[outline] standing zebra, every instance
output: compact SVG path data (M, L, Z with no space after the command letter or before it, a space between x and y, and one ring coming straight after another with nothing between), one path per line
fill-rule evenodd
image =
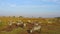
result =
M41 26L39 24L38 26L34 26L32 29L28 30L27 29L28 33L33 33L35 31L39 32L40 34L41 30Z

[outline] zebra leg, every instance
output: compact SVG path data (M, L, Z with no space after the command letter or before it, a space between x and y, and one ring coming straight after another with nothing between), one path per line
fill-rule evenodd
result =
M27 30L28 33L30 33L30 30Z
M41 33L41 29L37 30L36 31L36 32Z

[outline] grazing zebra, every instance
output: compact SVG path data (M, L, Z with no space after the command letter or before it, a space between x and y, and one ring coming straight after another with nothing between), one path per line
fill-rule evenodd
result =
M34 26L31 30L27 30L28 32L29 33L33 33L31 32L38 31L40 34L41 28L40 24L39 26Z
M20 20L20 22L17 22L17 25L20 25L24 23Z
M41 26L35 26L35 28L34 26L32 30L35 30L33 31L41 29Z
M19 22L22 22L22 20L19 20Z
M38 23L34 23L34 25L37 25L35 26L40 25Z
M43 22L38 22L41 23Z
M18 22L17 25L18 26L23 28L26 27L26 23L20 22Z
M11 27L12 23L13 22L8 22L8 26L9 24Z
M31 20L28 20L28 22L31 22Z
M17 25L20 25L22 23L17 23Z
M10 21L8 24L11 26L11 25L17 23L15 22Z
M12 24L13 23L9 23L10 27Z
M48 23L53 23L50 21L48 21Z
M17 22L13 22L11 23L15 23Z
M23 26L26 27L26 23L25 22Z

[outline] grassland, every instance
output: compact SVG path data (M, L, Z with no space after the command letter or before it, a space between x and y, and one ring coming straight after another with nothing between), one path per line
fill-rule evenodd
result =
M9 21L12 20L13 22L17 22L17 21L21 20L25 23L29 20L31 20L32 23L36 21L37 22L43 22L39 24L42 26L40 33L35 33L37 32L30 33L33 34L60 34L60 18L58 22L58 19L54 18L24 18L12 17L0 17L1 22L0 23L0 34L28 34L26 30L19 27L20 28L15 28L11 31L10 32L2 31L1 30L6 26L7 26ZM53 23L48 23L48 21L51 21Z

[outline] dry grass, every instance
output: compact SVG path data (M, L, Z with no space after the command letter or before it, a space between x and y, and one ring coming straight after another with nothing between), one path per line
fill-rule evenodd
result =
M8 21L11 20L17 22L15 21L21 20L26 23L28 21L26 20L31 20L32 22L36 20L38 21L36 22L43 22L40 24L42 27L40 33L34 32L30 34L60 34L60 23L56 23L48 24L46 20L47 19L39 18L11 18L7 17L3 18L5 17L0 17L0 20L3 22L0 22L0 34L29 34L24 30L26 29L19 28L21 27L11 30L13 31L7 32L1 32L1 31L4 27L8 25Z

